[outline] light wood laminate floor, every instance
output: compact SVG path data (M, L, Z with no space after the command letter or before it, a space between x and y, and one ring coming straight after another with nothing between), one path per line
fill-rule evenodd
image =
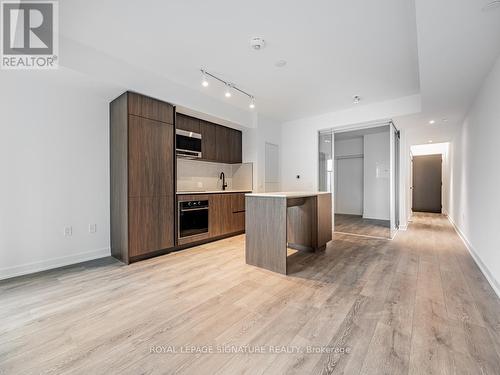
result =
M335 232L348 233L353 234L370 236L387 238L391 238L390 224L390 220L364 219L361 215L334 214L334 228Z
M446 219L439 215L421 214L416 216L408 231L399 233L393 241L338 235L323 253L297 253L290 257L290 275L284 276L246 265L244 261L244 235L126 266L111 261L98 262L0 282L0 374L171 374L311 374L498 374L500 370L500 302ZM259 348L268 353L178 353L191 345L208 345L199 348L216 351L218 345L250 351ZM308 346L321 353L305 354ZM277 353L286 349L293 353Z

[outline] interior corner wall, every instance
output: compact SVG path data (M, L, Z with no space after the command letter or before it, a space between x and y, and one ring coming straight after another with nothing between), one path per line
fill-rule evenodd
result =
M496 292L500 297L500 254L498 243L498 228L500 228L500 216L498 212L500 205L500 195L497 190L500 185L500 154L498 150L500 135L500 71L500 56L483 85L465 119L460 134L456 136L452 143L450 153L451 166L450 175L450 206L448 211L449 217L454 223L462 236L465 240L472 255Z
M281 130L280 123L276 121L259 114L256 114L254 120L254 127L243 129L243 162L253 162L253 182L254 192L265 192L265 167L266 163L265 158L265 147L266 143L271 143L277 145L280 150L280 158L279 162L281 166ZM278 191L280 186L277 186Z

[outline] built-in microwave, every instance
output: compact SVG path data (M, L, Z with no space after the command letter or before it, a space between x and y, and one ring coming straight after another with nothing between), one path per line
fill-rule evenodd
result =
M190 158L202 158L201 145L202 138L201 134L193 132L186 131L181 129L176 129L176 154L181 157Z

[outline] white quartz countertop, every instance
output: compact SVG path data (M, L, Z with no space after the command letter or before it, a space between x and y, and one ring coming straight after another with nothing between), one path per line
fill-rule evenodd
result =
M269 197L290 198L296 198L309 197L321 195L326 194L332 194L328 192L272 192L270 193L254 193L246 194L246 196L251 197Z
M201 191L197 190L199 191L177 191L176 194L179 195L186 195L205 194L213 194L232 193L249 193L252 191L250 190L217 190L205 191Z

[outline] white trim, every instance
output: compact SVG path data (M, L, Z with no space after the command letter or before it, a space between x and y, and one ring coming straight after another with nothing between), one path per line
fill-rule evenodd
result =
M47 270L83 262L100 258L111 256L110 248L103 248L101 249L93 250L56 258L9 267L0 269L0 280L14 277L33 273Z
M473 248L472 244L468 240L465 235L449 215L447 215L448 219L452 225L459 236L462 240L470 254L479 268L498 297L500 298L500 285L498 282L481 259L477 253Z
M388 218L380 218L380 216L373 215L369 214L363 213L362 218L364 219L377 220L386 221L390 221L390 217Z
M399 225L399 228L398 229L402 231L406 231L408 227L408 224L404 225Z

